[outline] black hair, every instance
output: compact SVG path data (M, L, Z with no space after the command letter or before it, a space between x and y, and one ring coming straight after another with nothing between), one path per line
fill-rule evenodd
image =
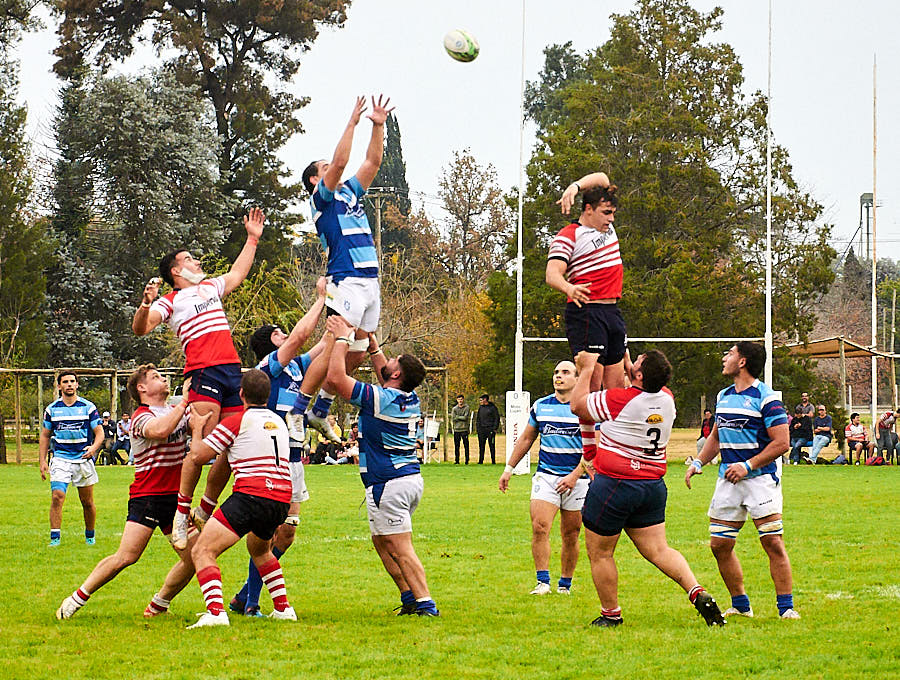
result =
M644 354L640 369L642 374L643 390L652 393L657 393L667 384L672 375L672 367L666 356L660 350L650 350Z
M68 375L74 376L77 382L78 376L74 371L70 370L63 370L58 374L56 379L57 385L60 385L62 378Z
M256 330L249 338L249 346L256 356L258 361L262 359L277 349L271 340L271 334L278 327L271 324L265 324Z
M175 266L177 255L188 250L184 248L179 248L164 255L159 264L159 274L162 279L171 286L174 287L174 279L170 270Z
M615 184L608 187L597 187L586 190L583 194L583 210L589 205L594 209L602 202L606 202L615 207L618 205L617 188Z
M311 178L319 174L319 170L318 165L322 160L317 160L310 163L304 170L302 174L303 185L311 196L316 186L312 183Z
M485 394L480 395L479 399L490 400L490 399L489 395L485 393Z
M270 381L267 375L262 371L258 369L251 369L244 373L241 380L241 388L244 400L251 405L264 405L268 402L270 391Z
M457 394L456 397L456 399L460 399L460 398L464 399L465 398L463 394Z
M855 413L851 413L850 418L851 421L855 418L859 417L859 413L857 412L853 412Z
M424 378L426 373L425 365L415 356L405 354L398 357L398 362L401 369L401 374L400 386L403 391L410 392L420 385Z
M745 368L750 375L754 378L758 378L765 368L766 358L766 351L763 345L749 341L742 341L735 344L739 355L745 359Z

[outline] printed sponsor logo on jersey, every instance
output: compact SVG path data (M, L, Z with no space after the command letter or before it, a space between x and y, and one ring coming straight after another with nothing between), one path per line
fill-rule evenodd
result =
M663 416L655 413L648 416L646 420L647 424L658 424L663 422Z
M562 426L557 426L548 424L544 426L542 435L551 435L574 436L581 434L578 426L572 426L568 427Z
M277 423L271 421L267 421L263 424L263 428L267 430L274 430L278 429L278 427Z
M207 310L219 301L219 296L215 296L208 299L204 302L199 304L195 304L194 307L197 314L199 314ZM203 291L201 287L201 295Z
M267 489L271 490L275 488L273 483L272 482L269 478L266 478L265 483Z
M721 431L721 429L743 430L749 421L749 418L739 418L727 420L721 417L717 417L717 425Z
M632 469L636 470L640 470L641 469L641 465L640 461L633 459L630 460L630 465Z
M591 244L596 248L600 248L604 246L609 238L614 232L610 229L605 232L599 232L599 234L591 239Z

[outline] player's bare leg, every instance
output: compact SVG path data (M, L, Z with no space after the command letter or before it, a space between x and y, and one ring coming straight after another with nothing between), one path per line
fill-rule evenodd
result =
M388 556L395 562L401 573L402 579L407 584L407 588L401 588L411 590L417 600L430 599L424 568L413 547L411 532L372 537L380 556L382 552L378 548L378 542L382 545ZM395 577L395 581L401 586Z
M51 502L49 516L50 526L51 530L57 530L61 529L62 513L63 508L66 497L66 492L60 489L53 489L51 493Z
M285 582L281 566L271 549L271 541L260 538L251 532L247 536L247 548L252 560L258 571L272 598L274 609L270 618L282 620L296 620L296 614L287 599Z
M710 548L717 562L718 569L729 592L732 596L745 595L744 578L741 564L734 550L736 540L712 535L710 542ZM743 522L712 519L713 523L724 525L739 529L743 526Z
M602 536L585 527L585 543L589 558L592 578L604 613L609 612L618 612L618 616L622 615L619 607L617 591L618 581L618 573L614 558L614 553L620 534L612 536Z
M394 581L401 593L410 589L409 585L405 579L403 573L398 564L391 555L388 549L387 544L382 536L378 536L372 535L372 541L385 569Z
M202 531L204 526L214 510L220 496L231 476L231 469L226 456L218 456L208 472L205 489L199 507L192 509L190 515L192 521L198 530Z
M561 535L561 577L572 579L577 564L579 553L579 537L582 524L581 511L573 511L561 510L561 521L560 525Z
M760 537L761 544L769 559L770 572L777 594L786 594L792 592L792 571L790 561L784 544L783 535L769 535ZM782 515L774 514L753 521L758 528L772 522L782 520Z
M187 547L188 537L189 517L194 493L202 472L202 465L194 460L189 453L183 460L179 488L176 513L173 523L172 538L172 543L175 548L181 550ZM207 401L191 401L192 418L205 419L202 430L202 436L206 437L215 427L218 423L221 415L221 404Z
M195 573L191 552L200 533L192 529L189 534L189 539L187 548L183 550L174 549L180 558L169 571L160 590L153 597L145 609L143 614L145 618L153 617L167 612L171 600L185 588L192 579Z
M86 531L94 531L96 519L96 508L93 496L93 485L78 488L79 499L82 505L85 528Z
M688 592L698 583L687 562L681 553L668 545L665 532L665 524L661 523L650 527L638 528L625 528L626 533L638 549L641 555Z
M549 535L553 522L558 510L556 506L551 503L540 500L530 500L530 511L532 526L532 537L531 544L532 554L536 571L542 571L549 570L550 552L551 552Z

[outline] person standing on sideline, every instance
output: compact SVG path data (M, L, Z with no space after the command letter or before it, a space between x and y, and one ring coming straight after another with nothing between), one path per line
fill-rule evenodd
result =
M821 450L831 442L833 435L833 424L832 417L828 415L824 404L819 404L817 408L817 415L813 422L813 442L809 456L805 460L812 464L816 464Z
M500 426L500 417L499 412L495 404L491 402L487 394L480 395L480 404L475 419L479 445L479 464L483 464L485 452L485 443L490 446L491 464L496 464L496 447L495 440L496 434Z
M458 394L456 397L456 404L451 411L451 420L454 439L455 464L459 464L460 460L460 444L463 443L465 458L465 464L468 465L470 456L469 441L469 434L471 410L465 402L464 395Z
M532 479L530 510L532 525L532 553L538 582L529 594L544 595L551 592L549 568L550 556L550 532L556 513L560 512L561 550L561 569L557 589L559 594L569 594L579 554L578 540L582 522L581 511L588 485L587 474L580 475L573 489L557 490L559 479L579 468L582 452L581 436L578 419L570 410L571 395L576 381L575 365L569 360L557 363L553 373L554 393L536 400L530 410L528 422L519 438L499 480L499 491L507 492L513 470L530 449L535 440L540 436L538 467Z
M723 614L753 617L753 611L745 589L742 566L734 550L737 536L749 515L757 529L760 541L769 559L770 571L775 587L778 612L782 619L800 619L799 613L794 609L791 566L783 539L783 500L779 466L775 462L789 447L787 416L783 405L771 388L757 378L765 368L766 352L763 345L743 340L732 347L723 356L723 375L733 379L735 383L718 393L716 407L716 424L699 456L687 469L684 482L690 488L692 475L702 473L703 466L721 454L716 486L709 508L710 546L725 584L731 594L732 606Z
M690 602L709 626L726 624L715 600L698 582L683 555L668 545L665 530L667 490L664 480L667 446L676 415L674 398L667 385L673 369L662 351L652 350L639 356L629 370L631 386L591 392L592 373L597 367L598 355L581 351L576 358L578 377L571 401L572 412L580 418L584 461L571 473L559 481L557 489L572 488L583 472L593 473L582 511L586 545L593 579L602 606L601 615L590 623L598 627L615 627L624 623L618 600L618 573L614 558L615 549L623 530L643 556L686 592Z
M710 434L715 423L711 410L707 408L704 411L699 434L696 444L696 453L698 456Z
M816 410L814 406L810 401L808 392L803 392L801 395L801 400L795 408L795 412L799 411L800 415L809 416L811 421L815 415Z
M895 456L895 452L898 446L898 436L894 431L894 427L900 415L900 408L895 408L884 413L880 418L877 425L876 434L876 445L875 454L880 455L883 451L886 464L891 464Z
M95 466L94 459L104 443L104 432L100 416L94 404L77 395L79 385L76 374L70 371L63 371L57 375L57 385L61 396L44 409L43 424L39 439L39 467L42 480L46 480L49 473L51 492L50 521L50 547L60 546L62 514L67 489L70 482L76 486L82 506L85 526L85 544L95 545L96 509L93 496L93 485L99 481ZM52 442L52 459L48 460Z
M130 418L130 414L126 412L116 424L116 435L115 440L111 449L111 455L120 460L118 454L118 450L123 450L128 454L127 465L133 465L133 456L131 452L130 429L131 425Z
M366 503L372 541L385 569L394 581L400 593L399 615L440 616L428 589L425 570L414 548L412 538L412 515L422 498L424 486L415 446L415 425L421 415L419 398L414 391L426 376L425 367L417 357L405 354L387 360L382 353L373 355L373 367L381 386L359 382L347 374L346 355L353 341L353 329L339 316L331 316L325 326L334 335L326 354L330 354L328 377L340 396L359 408L360 447L359 452L359 470L366 492Z
M116 423L110 419L110 411L103 411L101 423L104 431L104 444L95 460L95 464L104 465L114 465L114 460L110 452L113 445L116 439Z

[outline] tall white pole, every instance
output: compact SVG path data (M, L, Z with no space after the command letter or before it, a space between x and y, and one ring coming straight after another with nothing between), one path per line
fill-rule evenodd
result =
M877 342L876 309L876 249L877 179L877 57L873 56L873 173L871 250L872 254L871 289L871 345L874 350ZM877 358L873 355L871 359L871 400L872 434L873 440L876 433L877 421Z
M766 144L766 252L765 289L765 325L764 340L767 358L765 366L765 383L771 387L773 382L773 343L772 320L772 203L771 199L772 185L772 152L771 129L772 94L772 0L768 2L768 64L767 87Z
M524 153L525 91L525 0L522 1L521 42L520 104L519 115L519 179L517 233L516 284L516 322L514 364L514 390L521 393L523 387L523 271L523 206L525 187Z

